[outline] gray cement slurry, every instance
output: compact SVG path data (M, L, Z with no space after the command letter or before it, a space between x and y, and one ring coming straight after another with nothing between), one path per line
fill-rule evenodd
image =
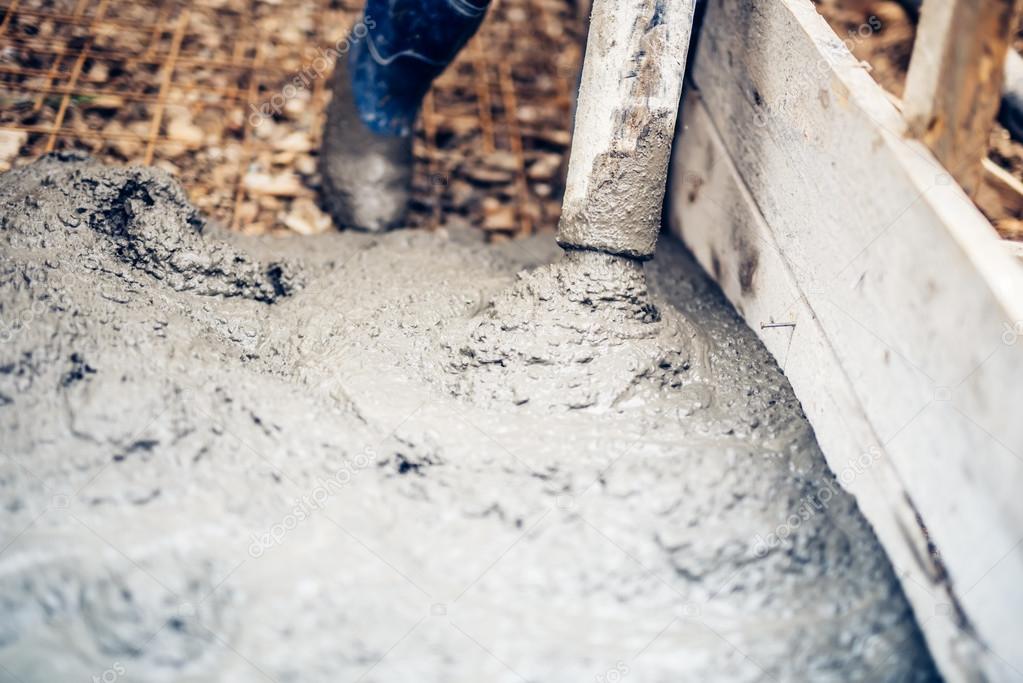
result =
M588 681L925 681L937 677L891 567L859 512L828 470L789 386L768 355L679 246L668 239L646 270L600 254L568 254L540 239L488 248L469 233L334 234L315 239L245 240L209 228L167 177L152 170L103 168L76 157L52 157L0 177L0 430L3 445L0 463L0 671L18 681Z

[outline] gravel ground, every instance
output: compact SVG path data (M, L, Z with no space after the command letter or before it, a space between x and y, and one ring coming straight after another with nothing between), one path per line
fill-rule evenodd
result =
M78 149L113 163L145 161L151 132L159 133L151 155L154 164L181 181L193 202L207 214L242 233L315 234L332 228L317 202L316 158L327 92L324 87L333 65L323 50L340 44L360 15L360 4L325 0L285 3L260 0L202 0L131 3L114 0L99 20L102 0L23 0L11 17L0 38L0 126L22 126L26 131L0 130L0 169L27 163L46 150L57 115L65 107L61 129L69 133L54 140L54 149ZM570 109L581 56L581 21L569 0L504 0L494 4L480 33L436 84L424 108L415 151L419 162L410 225L433 227L450 221L482 227L495 241L557 226L563 166L569 142ZM161 92L179 21L184 26L175 66Z

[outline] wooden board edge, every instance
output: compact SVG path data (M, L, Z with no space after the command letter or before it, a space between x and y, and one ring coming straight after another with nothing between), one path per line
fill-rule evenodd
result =
M904 488L886 458L884 446L865 415L835 353L804 297L771 231L743 183L697 90L689 88L684 99L678 135L672 160L668 229L689 247L697 261L711 275L785 371L809 419L831 469L854 496L888 554L940 668L950 680L969 680L970 670L963 670L959 661L943 655L947 652L980 649L969 633L955 627L949 619L929 620L937 609L951 609L953 600L935 601L934 596L948 596L950 588L930 559L927 536ZM743 293L743 250L741 244L754 241L759 247L757 295L751 297ZM781 305L792 309L792 316L778 320L774 315Z
M877 500L870 512L863 492L855 492L891 556L942 671L949 680L996 680L1022 676L1023 552L1023 423L1013 415L1023 396L1023 349L1023 271L978 209L922 144L906 138L904 122L892 103L807 0L710 0L691 72L717 136L717 158L732 164L733 185L676 175L671 189L673 212L682 196L716 197L720 216L690 216L709 224L704 229L676 226L697 256L780 361L809 415L830 463L839 475L853 453L883 445ZM757 224L765 225L771 240L758 239ZM783 349L776 340L789 331Z

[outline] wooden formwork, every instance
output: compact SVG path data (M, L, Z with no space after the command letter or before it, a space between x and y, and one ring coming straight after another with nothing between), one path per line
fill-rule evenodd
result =
M941 671L949 681L1017 680L1023 673L1023 422L1023 269L956 179L963 178L976 189L977 168L964 161L945 168L928 145L946 155L934 125L923 125L922 143L900 111L806 0L709 0L694 56L674 152L668 202L671 230L682 238L778 360L803 404L832 469L857 500L889 554ZM914 73L914 111L941 106L949 74ZM948 68L948 60L924 58L923 69ZM975 97L986 98L998 84L975 85ZM956 153L982 164L981 155L959 146ZM992 116L990 99L977 105Z

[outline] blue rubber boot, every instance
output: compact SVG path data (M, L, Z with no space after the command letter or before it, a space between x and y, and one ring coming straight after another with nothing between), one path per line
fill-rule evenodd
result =
M363 17L348 37L349 52L338 57L332 81L332 99L328 108L320 159L324 203L339 226L374 231L384 230L401 224L406 212L412 175L412 142L414 125L421 103L433 80L444 70L482 23L489 0L368 0Z

